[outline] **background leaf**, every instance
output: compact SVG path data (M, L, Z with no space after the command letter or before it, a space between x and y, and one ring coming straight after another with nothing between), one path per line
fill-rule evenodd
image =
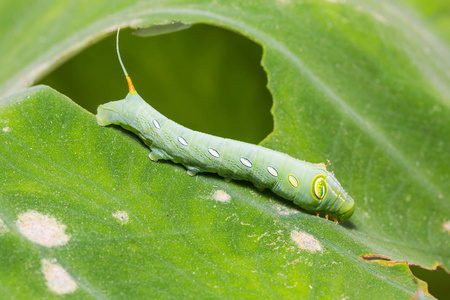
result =
M20 22L4 19L0 60L5 69L0 78L0 90L5 96L27 86L83 47L124 25L141 26L166 23L174 19L187 23L208 23L233 29L260 43L265 51L262 63L269 77L269 88L273 96L274 132L264 141L263 145L312 162L331 160L331 169L357 202L357 212L343 227L307 214L269 192L259 193L248 183L227 183L215 175L186 176L183 167L169 163L153 163L147 159L148 150L133 136L117 128L102 128L96 125L94 117L50 88L36 87L1 100L0 169L2 173L0 249L3 253L0 274L6 296L27 298L57 295L56 289L46 286L45 274L57 263L66 270L78 287L73 297L205 297L337 297L410 297L417 291L417 286L404 261L426 267L449 266L449 191L448 140L449 80L447 47L410 15L398 14L405 7L382 2L303 2L298 4L288 1L223 4L200 2L186 4L182 1L127 3L119 1L89 5L78 1L72 5L49 2L43 5L17 7L20 3L2 3L2 15L23 15ZM30 242L23 234L20 220L31 211L55 218L71 237L64 246L51 247ZM99 102L111 101L101 96L105 89L99 89ZM222 203L218 194L232 197ZM204 70L197 74L192 69L192 76L205 76ZM95 86L103 80L93 78Z

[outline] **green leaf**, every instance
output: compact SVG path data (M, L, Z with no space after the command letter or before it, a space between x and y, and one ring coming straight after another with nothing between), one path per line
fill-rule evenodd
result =
M44 277L52 261L64 267L78 287L78 297L119 295L124 291L131 298L147 295L158 297L195 295L204 297L223 296L235 298L259 296L264 297L330 296L334 294L344 297L366 294L367 290L358 291L351 286L371 281L373 294L381 288L387 293L406 295L415 293L415 285L404 264L394 264L384 267L362 261L357 255L370 251L352 230L298 211L290 204L269 194L258 193L247 184L230 184L215 176L204 175L191 178L182 167L171 163L153 163L147 158L148 151L133 137L115 128L103 128L97 125L94 117L57 92L39 85L14 96L0 111L6 126L2 131L2 217L6 231L2 237L2 253L13 253L2 257L3 270L18 270L2 274L3 280L20 276L24 268L35 276L26 276L31 282L9 285L9 294L14 295L23 286L32 286L31 290L18 295L25 297L43 297L47 295ZM55 292L67 290L51 288ZM131 287L139 282L139 288Z
M138 2L134 4L118 1L108 5L99 2L71 5L49 1L47 5L26 6L14 2L2 3L2 16L24 15L20 22L6 19L0 29L2 34L0 92L14 95L0 99L0 150L0 279L4 298L51 298L66 293L75 298L137 297L144 298L307 298L410 298L421 287L426 293L426 287L409 273L408 263L431 267L441 264L448 269L450 265L450 212L449 159L449 64L447 48L413 17L403 18L402 7L384 2L306 2L282 1L233 3L183 2ZM259 192L246 182L228 182L210 173L189 177L182 166L167 162L152 163L148 158L148 149L133 135L116 127L103 128L97 125L94 116L51 88L39 86L18 92L89 43L126 24L136 27L166 23L176 19L186 24L203 22L230 28L260 43L264 50L263 65L269 77L269 88L273 96L274 132L264 141L263 145L311 162L332 161L331 169L356 202L357 210L349 222L338 225L303 212L290 203L268 192Z

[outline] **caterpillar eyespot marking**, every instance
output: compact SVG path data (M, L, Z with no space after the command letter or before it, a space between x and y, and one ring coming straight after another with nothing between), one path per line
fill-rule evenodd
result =
M321 201L323 200L327 193L327 186L325 178L326 177L322 175L318 175L313 179L312 186L312 194L313 196L316 200ZM343 200L341 199L337 198L340 200Z
M178 139L179 143L183 145L183 146L187 146L188 144L186 140L181 136L180 136L176 139Z
M159 123L155 118L152 122L155 128L160 129L161 127L160 123Z
M118 45L119 35L118 29L116 44L118 58L128 84L129 92L123 100L109 102L98 106L97 123L102 126L117 124L138 133L151 150L149 156L154 162L159 159L170 160L183 164L187 169L189 175L193 176L200 172L209 172L218 173L226 179L248 180L260 189L269 188L276 194L286 199L290 200L303 209L312 213L319 213L343 221L349 219L355 211L354 201L342 187L332 172L329 172L324 164L313 164L261 146L213 136L185 128L162 115L142 99L136 91L121 59ZM159 130L157 135L154 129L150 130L149 125ZM181 146L173 147L174 141Z
M217 158L221 157L220 156L219 152L216 150L211 148L210 147L208 151L213 157Z
M288 177L288 180L292 187L297 188L298 188L298 181L296 177L294 175L290 174Z
M276 169L270 166L269 167L268 165L267 170L269 173L271 175L275 177L279 176L278 175L278 173Z
M240 161L245 167L250 168L252 167L252 163L247 159L243 157L242 158L241 156Z

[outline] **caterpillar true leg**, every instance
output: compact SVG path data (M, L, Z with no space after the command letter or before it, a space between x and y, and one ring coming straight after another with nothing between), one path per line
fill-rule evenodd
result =
M187 170L187 174L191 176L195 176L197 173L201 171L199 168L192 166L186 166Z
M156 162L157 161L160 159L167 160L172 158L163 150L154 148L155 149L151 149L151 151L149 155L149 157L151 160Z

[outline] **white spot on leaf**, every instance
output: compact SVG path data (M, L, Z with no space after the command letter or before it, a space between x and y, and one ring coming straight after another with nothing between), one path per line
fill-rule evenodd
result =
M283 206L285 205L276 205L275 207L277 211L277 213L283 216L287 216L289 215L298 214L299 212L299 210L294 208Z
M291 238L300 249L309 251L313 252L322 250L321 244L311 235L304 232L301 232L294 230L292 231L291 232Z
M4 223L2 219L0 219L0 236L8 232L9 230L9 229Z
M277 5L282 6L289 5L291 4L291 0L277 0L276 3Z
M33 242L46 247L52 247L64 245L69 241L70 236L65 233L66 226L60 223L54 218L50 216L41 214L41 213L31 210L18 216L18 220L16 221L16 225L20 233Z
M10 130L10 128L6 126L7 127L4 127L2 128L3 132L9 132Z
M445 231L449 233L450 233L450 221L448 221L444 223L443 222L442 226L444 230Z
M374 12L371 13L374 19L382 23L386 23L387 21L382 15Z
M122 225L123 225L127 224L129 220L129 216L127 212L125 211L119 211L119 210L112 214L113 217L117 219L118 222Z
M226 202L226 203L230 202L231 198L231 196L224 191L222 190L217 190L213 195L213 199L220 202Z
M54 260L42 259L41 262L42 267L42 271L44 275L46 280L46 284L50 290L58 294L64 294L73 293L77 289L77 285L68 272L59 264Z

